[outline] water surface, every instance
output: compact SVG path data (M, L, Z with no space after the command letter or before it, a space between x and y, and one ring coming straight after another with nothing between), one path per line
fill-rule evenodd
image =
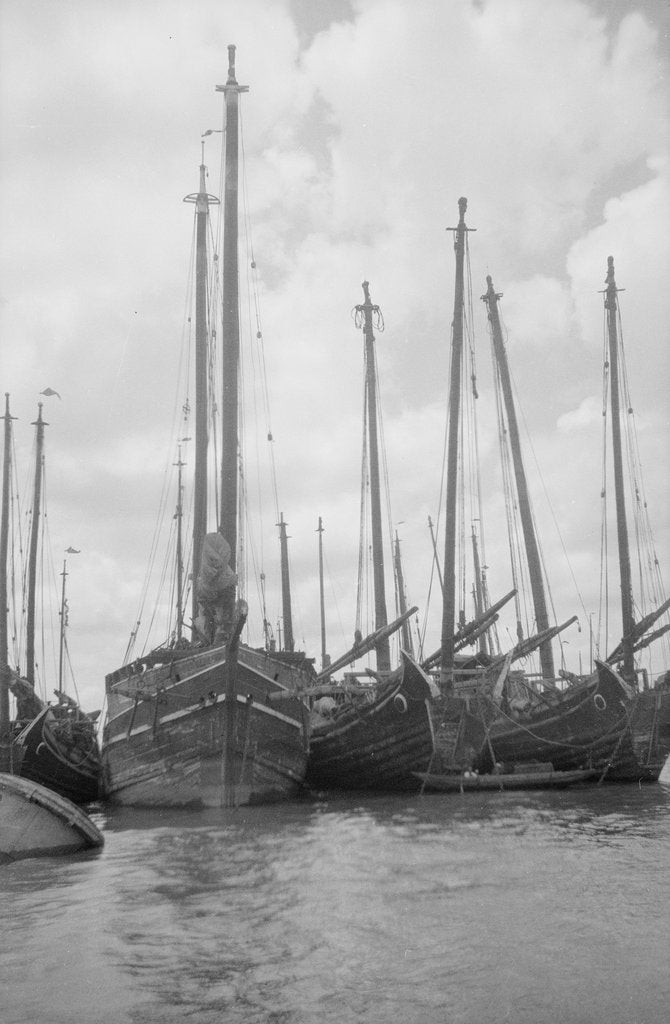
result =
M0 963L4 1024L160 1024L185 1021L195 1024L388 1024L477 1024L509 1021L518 1024L667 1024L670 1014L670 787L661 784L518 793L479 793L392 797L350 796L234 811L160 812L103 809L92 816L106 837L102 853L17 862L0 868L0 902L4 931Z

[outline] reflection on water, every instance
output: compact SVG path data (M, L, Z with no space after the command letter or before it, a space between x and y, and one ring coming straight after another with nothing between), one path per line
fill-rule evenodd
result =
M593 787L551 792L442 794L420 797L349 797L229 811L154 812L101 808L93 817L107 839L101 855L19 862L0 869L0 910L6 925L0 964L0 979L6 992L4 1024L125 1024L155 1024L188 1020L200 1024L280 1024L409 1022L467 1024L480 1021L652 1024L667 1020L666 977L670 939L667 909L670 903L670 789L662 785Z

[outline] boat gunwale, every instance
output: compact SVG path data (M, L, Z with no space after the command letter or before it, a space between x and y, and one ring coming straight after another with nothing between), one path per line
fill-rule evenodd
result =
M88 817L84 811L67 798L62 797L56 792L41 784L25 778L0 772L0 791L5 789L11 794L54 814L60 822L74 829L80 837L86 841L89 847L100 848L104 843L104 837L98 828ZM37 849L33 855L38 855Z
M285 715L271 706L255 699L237 694L236 701L244 706L249 706L257 711L283 721L301 731L303 731L303 720ZM169 723L205 710L210 710L220 704L226 704L226 696L224 692L216 696L216 700L210 700L204 705L198 702L186 708L182 708L158 718L157 724L158 728L165 723ZM106 738L103 743L103 750L113 744L148 731L152 731L156 727L151 723L145 723L132 728L130 731L125 730L112 737ZM106 728L109 729L110 724L129 712L132 708L127 708L108 720Z

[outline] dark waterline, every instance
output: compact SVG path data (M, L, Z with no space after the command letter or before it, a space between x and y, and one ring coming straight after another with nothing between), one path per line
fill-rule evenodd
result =
M107 840L101 854L18 862L0 868L0 908L5 932L0 955L3 1024L161 1024L174 1021L235 1024L344 1024L514 1022L525 1024L666 1024L670 1006L670 787L660 784L517 793L481 793L399 797L351 796L234 811L152 812L106 809L92 815Z

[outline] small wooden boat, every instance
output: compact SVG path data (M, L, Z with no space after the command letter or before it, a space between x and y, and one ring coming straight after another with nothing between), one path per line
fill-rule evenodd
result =
M93 721L73 702L53 707L47 706L19 733L14 742L19 758L21 775L25 778L51 788L67 799L79 804L91 803L101 797L101 761Z
M519 765L510 772L479 774L472 772L446 774L416 773L416 777L421 780L423 789L436 792L457 792L495 790L561 788L594 779L599 775L598 771L591 769L560 771L554 770L551 765L544 765L537 768L524 770L523 766Z
M88 849L100 848L104 842L103 836L87 815L74 804L43 786L16 776L2 773L0 777L0 859L16 859L32 857L70 854Z

